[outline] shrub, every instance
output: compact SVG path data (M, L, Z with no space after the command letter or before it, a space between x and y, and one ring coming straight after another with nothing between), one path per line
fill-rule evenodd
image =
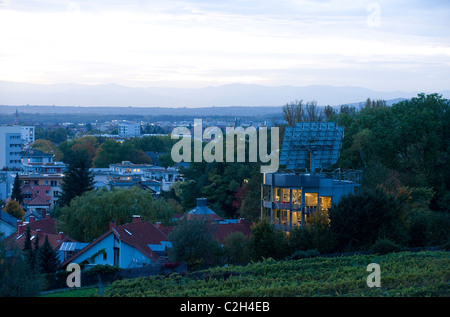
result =
M301 259L306 258L310 258L320 256L320 252L314 249L315 250L309 250L305 251L301 250L296 251L291 255L290 259L293 260Z
M379 239L375 242L371 248L374 253L379 254L385 254L390 253L397 252L400 250L400 246L389 239L385 238L381 239Z
M336 242L338 250L351 251L366 249L373 245L380 236L392 239L402 236L402 227L400 222L401 216L401 209L399 204L395 197L387 194L381 189L370 190L368 189L362 189L355 193L342 198L337 205L330 208L330 220L331 230Z

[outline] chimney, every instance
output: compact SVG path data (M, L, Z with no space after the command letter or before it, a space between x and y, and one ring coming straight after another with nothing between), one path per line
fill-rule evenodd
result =
M157 228L160 229L162 228L162 226L161 222L157 222L153 225Z
M51 217L50 213L46 212L48 213L45 213L45 219L51 219Z
M23 221L21 220L17 220L16 225L17 234L19 234L19 235L23 233L24 231Z
M109 229L115 228L116 226L116 224L114 220L110 221L109 225Z
M197 207L207 207L207 198L197 198Z
M29 219L29 223L31 223L35 221L35 216L31 216L30 214Z
M65 239L66 235L65 236L64 232L59 232L58 235L58 240L61 241Z
M142 222L141 221L140 215L133 215L133 218L132 223Z

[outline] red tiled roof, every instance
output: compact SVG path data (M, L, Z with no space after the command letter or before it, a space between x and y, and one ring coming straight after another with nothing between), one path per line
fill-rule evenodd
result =
M58 250L62 242L76 242L76 241L69 237L63 234L51 234L45 233L41 231L31 230L30 233L31 233L31 237L38 235L39 235L39 246L43 245L45 241L45 237L48 236L48 240L50 244L54 250ZM18 236L14 234L13 236L17 236L14 242L18 248L22 249L24 244L26 235L25 232L17 237ZM34 238L33 239L32 243L34 243Z
M19 231L17 231L3 240L9 245L12 244L22 250L24 244L26 228L28 225L30 228L30 232L32 236L36 236L38 233L40 238L39 243L40 247L44 243L46 234L48 237L49 242L54 249L57 250L62 242L67 241L76 242L76 241L62 233L58 233L56 229L56 224L59 220L54 219L47 215L44 219L40 220L36 220L28 223L23 224Z
M39 228L42 233L51 234L57 234L56 225L58 221L58 220L52 218L48 216L46 216L46 218L39 220L34 221L28 224L30 227L30 229L35 231Z
M241 222L237 223L224 223L214 224L214 238L216 239L222 244L227 236L235 232L239 232L243 233L246 237L250 237L252 232L251 229L251 224L246 222Z
M146 255L150 258L154 260L160 257L154 253L147 244L160 244L162 240L169 242L169 238L160 230L151 223L146 221L138 221L135 222L119 226L115 228L116 232L120 235L120 239L125 242L135 247Z
M49 201L45 199L40 196L37 196L29 202L25 203L28 206L50 206L50 202Z

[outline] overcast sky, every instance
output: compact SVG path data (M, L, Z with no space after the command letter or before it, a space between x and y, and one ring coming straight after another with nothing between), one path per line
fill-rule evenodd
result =
M323 0L319 1L289 0L249 0L215 1L211 0L169 1L120 0L82 1L66 1L56 0L30 1L0 0L0 80L36 83L73 83L88 84L115 83L133 87L161 86L174 87L202 87L236 83L248 83L275 86L287 85L298 86L318 85L357 86L383 91L438 91L450 88L450 0L419 1L415 0L387 1Z

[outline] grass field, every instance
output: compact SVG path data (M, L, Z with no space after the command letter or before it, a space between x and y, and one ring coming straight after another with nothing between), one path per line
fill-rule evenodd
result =
M156 276L116 281L104 289L104 296L131 297L149 296L154 297L222 297L285 297L308 296L336 296L371 297L375 296L390 297L446 297L450 296L450 252L443 251L403 252L382 255L365 255L325 258L321 257L287 261L276 261L271 259L243 266L219 267L201 271L190 272L183 274L174 273L167 276ZM367 276L372 273L366 270L369 263L377 263L380 267L381 287L367 287ZM98 290L94 288L88 290L77 290L51 294L51 296L98 296Z

